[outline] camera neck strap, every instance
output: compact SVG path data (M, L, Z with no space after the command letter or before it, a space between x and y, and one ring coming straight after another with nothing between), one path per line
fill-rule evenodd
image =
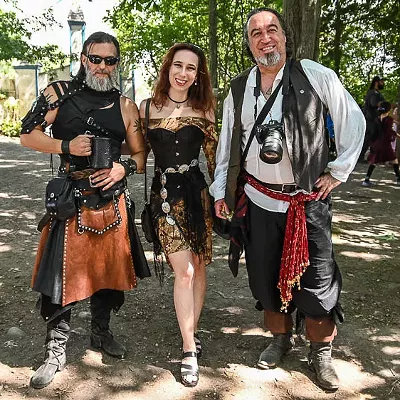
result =
M257 102L260 95L261 81L261 74L259 69L257 66L256 77L256 87L254 88L255 104L255 122L254 124L245 148L242 154L241 163L241 167L243 167L245 161L251 144L253 140L256 133L256 127L263 123L274 103L278 93L282 86L285 81L286 84L289 74L289 62L287 61L284 68L283 77L261 110L257 118L256 119L257 109Z

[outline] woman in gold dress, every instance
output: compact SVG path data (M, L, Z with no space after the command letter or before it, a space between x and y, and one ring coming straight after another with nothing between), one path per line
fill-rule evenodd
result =
M145 129L146 139L154 154L155 160L155 176L152 183L150 200L154 225L158 237L155 244L156 254L163 251L167 261L175 274L174 291L174 304L183 342L182 348L181 381L185 386L196 386L199 379L197 359L201 354L201 342L196 334L197 326L203 305L206 288L206 267L212 260L212 223L207 183L199 167L199 155L202 147L206 157L209 175L213 179L217 138L215 133L214 100L206 59L203 52L198 46L188 43L177 43L169 49L164 58L152 98L143 101L140 107L140 116L142 121L146 120L146 102L148 106L148 125Z

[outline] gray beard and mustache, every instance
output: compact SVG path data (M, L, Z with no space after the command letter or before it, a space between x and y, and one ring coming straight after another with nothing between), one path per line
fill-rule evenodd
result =
M277 52L273 52L275 53L270 53L259 57L255 57L256 63L259 64L260 64L266 67L273 66L277 65L280 61L281 59L281 54Z
M112 90L117 84L118 73L117 68L113 69L109 76L103 77L97 77L89 68L86 64L84 66L86 75L85 79L87 86L96 91L104 92Z

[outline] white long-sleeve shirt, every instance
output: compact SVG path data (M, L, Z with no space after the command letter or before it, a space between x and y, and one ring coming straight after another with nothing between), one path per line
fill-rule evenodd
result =
M340 181L345 182L355 166L362 148L365 129L365 119L358 105L342 85L334 71L310 60L304 59L301 64L308 79L323 103L328 109L333 121L335 129L335 140L338 157L327 166L332 176ZM213 182L210 187L210 193L216 200L224 198L230 154L230 148L234 122L234 105L231 90L224 102L222 126L216 156L216 168ZM260 159L259 154L261 146L254 137L243 167L252 175L263 182L274 184L294 184L294 178L286 144L284 140L282 160L276 164L267 164ZM256 83L256 67L254 67L249 74L245 89L242 110L242 124L244 131L242 138L242 151L244 150L255 121L254 116L254 107L255 103L254 90ZM286 212L289 203L271 198L261 193L246 183L245 188L246 193L252 202L265 209L276 212ZM282 121L282 103L283 97L281 88L273 105L264 122L267 123L271 118L278 121ZM265 96L259 95L257 102L257 113L261 111L266 102ZM273 83L273 90L277 87L283 75L283 67L278 73Z

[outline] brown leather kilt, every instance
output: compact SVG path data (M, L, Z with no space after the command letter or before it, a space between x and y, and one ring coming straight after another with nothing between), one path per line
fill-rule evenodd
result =
M129 290L136 286L136 277L133 262L128 223L128 214L124 194L118 198L118 204L122 221L119 225L114 226L102 234L86 231L78 233L77 215L65 221L63 232L62 256L52 258L59 259L61 271L61 305L64 306L70 303L85 299L101 289ZM113 201L98 210L86 209L82 214L82 225L88 224L95 225L101 229L116 219ZM51 246L47 245L54 220L50 220L42 230L32 277L31 286L34 290L38 290L35 284L40 268L51 268L45 263L41 262L45 252L51 251Z

